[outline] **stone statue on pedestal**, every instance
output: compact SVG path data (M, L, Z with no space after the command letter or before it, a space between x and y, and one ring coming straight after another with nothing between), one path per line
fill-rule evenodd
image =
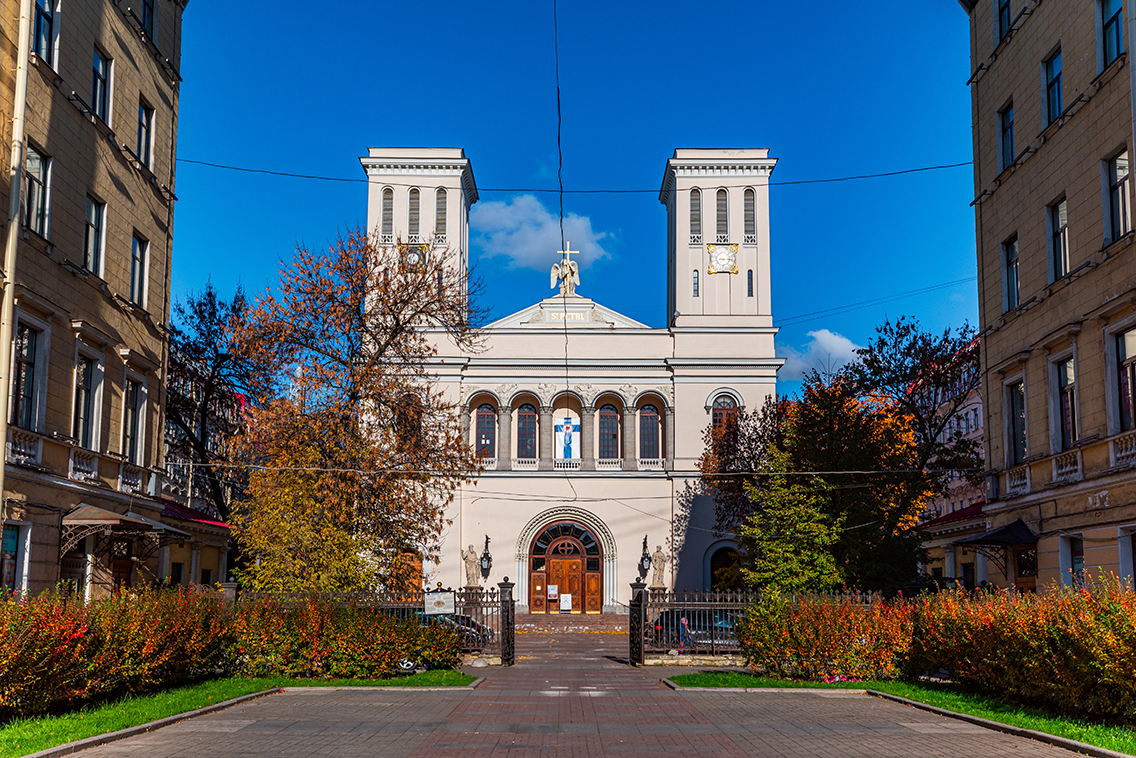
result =
M666 588L664 577L665 569L669 557L662 551L661 545L658 545L655 552L651 557L651 563L653 570L652 588Z
M478 575L480 567L479 564L479 557L472 543L466 551L462 551L461 556L465 566L466 582L466 587L480 587Z

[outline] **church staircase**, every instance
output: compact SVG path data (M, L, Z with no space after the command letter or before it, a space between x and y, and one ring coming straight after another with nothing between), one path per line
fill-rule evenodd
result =
M515 617L515 629L519 633L626 633L628 629L628 614L524 614L518 613Z

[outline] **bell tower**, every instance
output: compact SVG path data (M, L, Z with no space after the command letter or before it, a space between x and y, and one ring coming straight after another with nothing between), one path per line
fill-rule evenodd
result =
M771 327L768 180L777 162L763 149L676 149L666 168L659 197L668 214L668 326L675 330L702 327Z
M392 245L398 242L413 246L430 246L431 250L449 251L447 255L459 266L463 277L468 273L469 246L468 231L469 209L479 199L470 162L465 156L463 148L409 148L371 147L360 160L369 182L367 229L381 245ZM425 247L411 251L409 255L429 254Z

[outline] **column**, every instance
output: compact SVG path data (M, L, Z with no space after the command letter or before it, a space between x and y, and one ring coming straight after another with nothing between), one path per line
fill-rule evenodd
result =
M955 549L954 544L950 544L945 547L944 578L951 579L957 576Z
M164 582L169 578L170 572L170 551L168 545L164 545L159 548L158 575L159 582Z
M538 470L553 470L553 422L553 407L542 405L540 409L539 424L539 446L538 455L539 459Z
M461 415L462 423L461 436L463 444L470 445L471 435L471 410L468 404L462 407ZM474 442L476 442L476 438L474 436Z
M582 457L581 469L588 471L595 470L595 409L591 406L583 406L581 417L581 431Z
M227 542L218 548L219 555L218 560L217 582L224 583L229 581L227 574L227 563L229 547Z
M976 583L979 585L988 580L988 560L985 554L976 551Z
M665 444L664 458L666 459L665 468L668 471L674 471L675 445L675 433L674 424L675 414L673 406L668 406L665 410L664 430Z
M194 585L199 584L200 580L201 545L198 543L193 543L192 547L190 573L188 583Z
M635 406L625 406L623 410L622 434L623 440L623 471L637 471L636 427L637 416Z
M512 407L501 407L498 411L497 450L497 470L512 470L512 444L511 440L512 426Z

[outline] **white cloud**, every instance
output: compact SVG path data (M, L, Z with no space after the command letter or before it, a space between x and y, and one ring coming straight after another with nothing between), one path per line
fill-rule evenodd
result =
M551 212L533 195L522 195L507 201L491 201L479 203L472 208L470 222L475 235L474 242L480 246L486 257L502 256L508 259L510 268L527 268L545 271L560 258L556 252L562 249L559 218ZM564 237L580 255L572 257L585 269L595 261L611 256L599 243L611 234L593 231L590 217L568 214L564 217Z
M800 350L789 346L778 346L777 351L779 356L786 358L786 362L778 373L779 380L800 381L810 370L817 370L823 373L837 370L846 364L856 360L855 351L860 347L844 336L825 329L807 332L810 341Z

